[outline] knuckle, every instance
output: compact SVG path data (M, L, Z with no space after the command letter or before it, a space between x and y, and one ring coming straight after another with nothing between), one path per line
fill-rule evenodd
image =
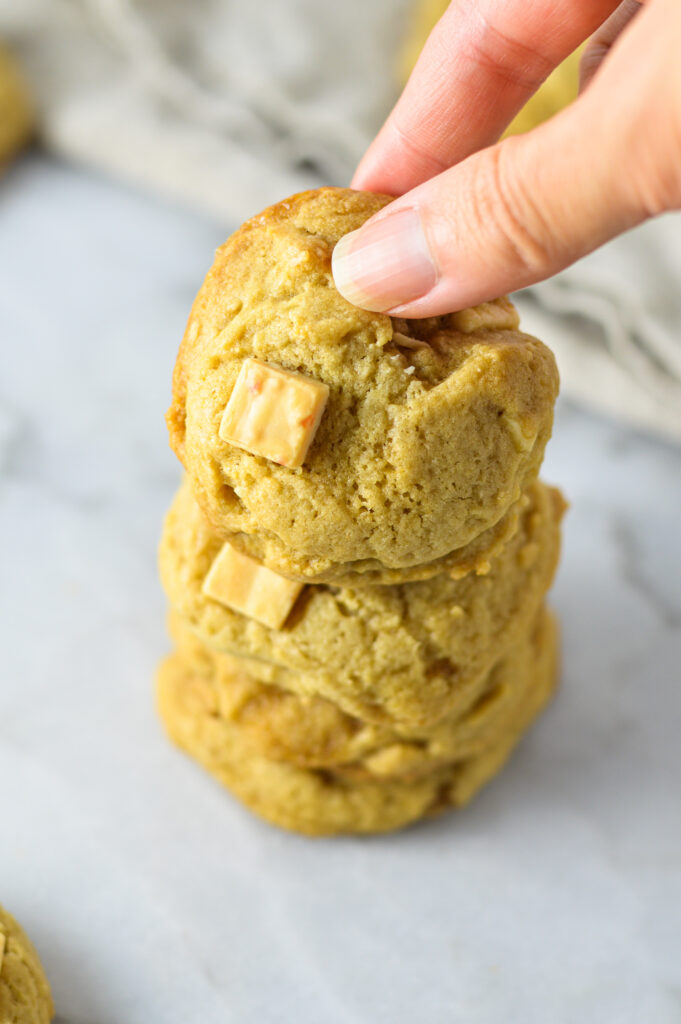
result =
M681 144L677 148L677 155L674 161L665 160L651 166L643 166L632 182L636 206L646 218L656 217L668 211L681 208L681 183L677 169L681 160Z
M550 57L536 48L529 46L516 35L503 30L492 22L482 9L478 9L474 29L468 37L468 57L499 79L512 86L519 87L524 90L535 91L553 69L554 64Z
M622 148L628 169L628 189L633 198L634 207L645 217L653 217L681 206L681 78L673 102L650 107L633 120L631 128L626 134Z
M625 79L620 67L621 90L617 101L627 103L627 118L620 118L615 130L617 163L622 170L620 188L639 219L655 216L681 206L681 64L678 59L678 40L681 29L681 8L675 3L669 3L666 8L660 3L659 8L650 3L651 14L659 11L660 19L656 25L653 21L641 22L649 34L644 40L654 39L656 49L631 82Z
M489 158L481 170L482 180L478 180L476 192L481 201L479 209L480 215L492 223L500 249L499 255L532 277L545 271L551 265L550 229L537 203L532 197L530 186L508 158L512 148L508 141L489 150Z
M417 166L427 168L429 177L447 170L448 164L437 156L435 140L429 141L420 137L414 126L402 125L396 116L391 125L395 141L400 149L408 154L411 160L415 162Z

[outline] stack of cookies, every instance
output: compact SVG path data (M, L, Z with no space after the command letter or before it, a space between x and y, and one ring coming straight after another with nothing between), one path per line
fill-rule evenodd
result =
M500 767L554 690L556 672L556 625L543 603L559 558L562 497L536 478L551 429L558 378L553 356L541 342L520 332L514 308L505 298L448 316L409 321L352 307L334 288L330 256L337 240L387 204L390 198L339 189L324 189L292 197L245 223L221 249L195 301L175 368L168 422L172 445L187 473L164 524L160 561L176 652L161 665L158 684L159 709L170 736L256 813L279 825L313 835L391 830L467 801Z

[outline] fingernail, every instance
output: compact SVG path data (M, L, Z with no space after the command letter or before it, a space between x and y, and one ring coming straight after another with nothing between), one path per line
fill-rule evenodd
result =
M438 279L438 271L430 252L418 212L411 207L386 216L344 236L336 245L333 253L332 270L337 289L350 303L369 310L383 312L423 296L433 288Z

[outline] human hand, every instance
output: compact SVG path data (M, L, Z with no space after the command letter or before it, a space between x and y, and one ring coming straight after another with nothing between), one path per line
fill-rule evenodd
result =
M410 317L424 317L461 309L545 279L624 231L649 218L681 206L681 4L676 0L649 0L644 6L631 0L574 0L558 5L552 0L454 0L431 34L403 94L355 173L352 187L401 196L336 245L333 263L334 282L344 296L358 306ZM496 141L509 122L552 69L593 32L582 59L580 97L558 115L527 134Z

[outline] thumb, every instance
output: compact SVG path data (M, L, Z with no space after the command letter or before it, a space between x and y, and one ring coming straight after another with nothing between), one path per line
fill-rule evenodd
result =
M351 303L372 310L423 318L465 308L535 283L559 271L608 240L646 218L651 212L639 198L631 165L637 149L614 124L621 119L608 115L608 106L593 88L559 115L526 135L513 137L477 153L394 201L360 228L341 239L334 252L333 272L337 288Z

